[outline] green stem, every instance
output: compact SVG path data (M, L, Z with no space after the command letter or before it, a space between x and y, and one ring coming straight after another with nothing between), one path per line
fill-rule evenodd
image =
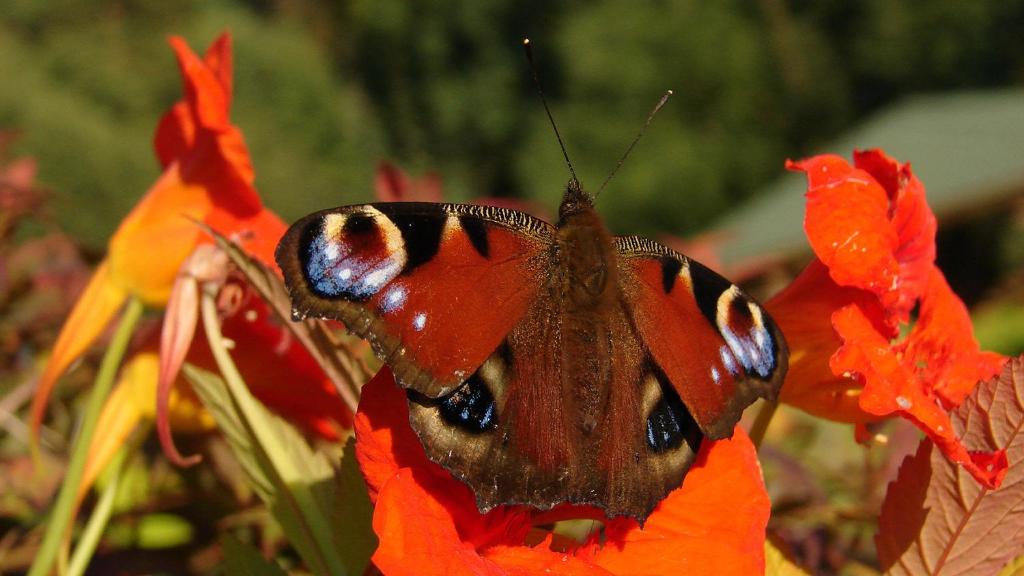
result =
M95 434L102 407L113 385L116 374L126 351L133 330L143 310L143 304L133 297L126 306L118 326L103 358L83 416L80 433L74 444L65 477L38 552L27 576L45 576L50 573L62 541L72 522L78 493L83 476L90 445Z
M266 455L271 467L280 470L280 462L274 462L275 457L287 454L288 448L280 443L279 437L268 430L252 428L250 416L258 402L251 394L243 378L224 343L215 302L216 292L212 285L205 285L200 302L201 317L211 352L231 397L242 416L242 421ZM343 576L348 573L335 550L329 531L327 518L317 505L314 497L307 487L293 479L281 477L277 487L279 497L292 500L300 518L299 528L305 532L305 539L313 544L312 557L304 558L314 574ZM273 511L273 503L267 503Z
M110 476L90 517L71 557L66 576L80 576L84 573L89 561L92 557L111 516L115 499L120 483L124 463L127 458L128 452L123 446L107 466Z
M766 401L759 410L749 433L749 435L755 447L759 448L762 442L773 417L778 407L778 403Z

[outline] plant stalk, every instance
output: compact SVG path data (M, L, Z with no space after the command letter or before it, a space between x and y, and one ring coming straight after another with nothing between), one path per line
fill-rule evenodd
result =
M83 416L80 432L74 444L65 477L38 552L27 576L46 576L52 569L63 539L72 524L79 487L83 478L88 451L95 433L102 407L111 390L119 367L127 349L132 332L143 311L143 305L137 298L130 298L111 341L104 355Z

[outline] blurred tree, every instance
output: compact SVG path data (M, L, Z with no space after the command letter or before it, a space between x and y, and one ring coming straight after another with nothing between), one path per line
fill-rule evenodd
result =
M580 176L591 191L600 185L658 97L668 88L677 93L600 201L612 227L618 231L693 233L782 171L782 158L804 154L877 108L912 92L1024 83L1024 0L893 0L852 3L835 0L759 0L755 3L670 0L641 3L558 1L439 0L431 3L390 0L223 0L169 4L155 0L68 0L52 3L12 0L0 18L0 72L7 81L0 91L0 127L24 130L21 150L41 159L41 179L60 192L56 212L68 229L97 246L157 172L149 143L158 111L177 97L176 75L163 42L167 33L181 33L200 46L226 27L235 32L237 73L235 118L249 139L260 189L271 206L290 218L319 207L369 199L376 160L389 157L413 172L435 170L444 176L448 198L461 200L488 194L540 198L552 209L568 177L518 44L524 35L533 38L542 80Z

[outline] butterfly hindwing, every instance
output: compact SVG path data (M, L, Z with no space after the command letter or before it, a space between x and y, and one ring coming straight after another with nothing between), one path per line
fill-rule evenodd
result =
M339 319L353 332L369 340L378 356L391 366L399 383L431 398L449 394L475 372L527 310L537 291L537 276L545 270L546 247L553 227L520 212L484 206L426 203L381 203L350 206L314 213L294 224L281 242L276 255L291 294L295 315Z
M758 397L774 400L785 376L787 351L784 338L765 310L732 283L699 263L651 240L632 236L615 238L620 254L619 265L626 287L624 291L640 336L687 408L706 435L713 439L729 437L743 410Z
M600 506L608 514L645 518L667 493L678 486L695 458L704 436L664 374L655 364L631 324L627 310L622 305L608 312L598 326L590 326L596 348L585 354L567 349L571 331L582 326L558 309L558 300L546 294L543 286L537 300L491 357L455 392L434 400L410 393L410 421L429 456L472 487L482 511L503 504L527 504L544 510L563 502ZM586 382L580 380L595 373L607 376Z

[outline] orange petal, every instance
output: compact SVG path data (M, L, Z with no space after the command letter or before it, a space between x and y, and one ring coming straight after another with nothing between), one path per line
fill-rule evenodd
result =
M1005 453L1000 460L999 454L968 453L957 437L947 412L940 404L939 400L930 387L932 383L916 380L913 368L913 359L905 359L891 350L888 339L879 334L863 312L854 304L834 313L833 322L844 343L832 359L832 369L837 372L849 371L859 375L865 384L859 403L865 411L882 416L898 412L912 421L930 437L948 458L963 465L976 479L990 488L994 488L1005 473Z
M743 430L737 426L732 439L705 443L694 466L686 476L682 487L670 493L652 513L642 529L632 519L615 519L605 526L605 544L592 546L594 562L612 573L636 575L687 574L751 575L764 573L764 553L765 531L770 512L770 502L765 489L756 450Z
M127 298L126 290L111 276L111 267L108 261L104 261L98 268L67 319L59 335L53 351L40 378L37 390L32 402L31 418L33 432L37 436L49 397L58 379L74 361L78 359L103 331Z
M243 215L239 215L232 212L223 210L218 206L211 213L205 221L211 228L235 241L250 255L257 259L266 266L280 274L274 255L277 245L287 228L286 224L274 213L266 209L262 209L254 213Z
M805 171L808 179L805 225L807 237L816 255L829 269L831 277L840 285L860 288L874 292L886 291L894 282L898 274L898 264L893 254L898 245L898 236L889 223L889 201L886 191L866 172L854 168L842 157L831 155L821 155L797 162L787 162L787 169Z
M789 286L766 303L767 309L786 337L789 348L789 367L780 397L782 401L815 415L833 420L852 423L875 421L878 417L861 409L859 399L862 386L855 378L834 375L828 361L842 343L832 326L832 312L854 302L863 302L866 307L873 296L859 289L838 286L830 277L827 268L816 258Z
M883 302L895 318L902 322L907 322L915 302L924 294L935 259L937 222L927 202L923 185L912 172L908 163L900 163L880 150L854 151L854 165L868 173L884 187L890 199L890 223L898 238L898 246L893 255L898 263L897 285L882 295Z
M1007 359L999 354L981 351L975 338L972 323L966 307L952 291L941 272L933 267L925 295L921 302L919 317L911 332L899 350L917 369L916 379L932 388L948 407L958 406L980 381L984 381L998 375Z
M79 497L83 496L119 449L123 446L140 421L152 419L154 408L154 395L157 366L157 355L151 352L143 352L133 356L123 365L114 389L104 404L97 425L97 431L90 445L83 477L79 492Z
M482 557L471 543L463 541L446 504L437 499L437 487L432 485L436 478L428 476L426 483L415 478L412 469L401 468L379 491L373 519L373 527L380 539L380 544L372 558L374 564L382 573L392 575L489 575L500 576L507 574L499 565Z
M511 576L541 576L555 574L565 576L612 576L614 573L597 566L590 561L572 554L551 551L549 542L545 541L535 547L517 546L495 546L484 551L484 557L502 568L502 573Z
M425 468L432 464L427 458L415 434L408 423L408 409L405 393L398 387L390 370L385 366L366 384L362 387L358 409L354 422L358 463L368 486L371 500L375 500L380 489L402 468Z
M161 307L166 304L178 270L199 239L201 232L194 221L202 221L212 209L212 203L207 191L201 186L182 181L178 163L173 163L122 222L109 244L110 273L127 291L151 305Z

